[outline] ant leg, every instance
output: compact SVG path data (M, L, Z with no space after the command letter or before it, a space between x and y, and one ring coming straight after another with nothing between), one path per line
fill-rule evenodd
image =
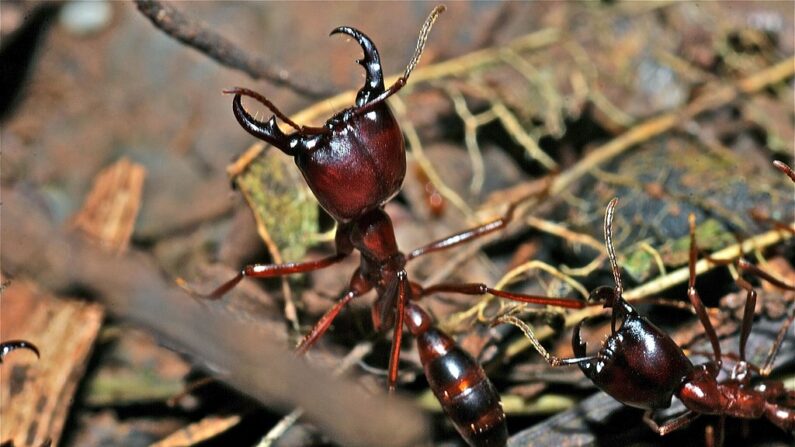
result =
M679 429L687 425L701 415L700 413L693 412L689 410L683 414L676 417L666 422L661 426L654 421L652 417L653 410L649 409L644 413L643 420L649 427L661 436L662 436Z
M695 214L689 214L690 237L689 270L688 297L696 312L703 326L712 346L718 368L714 369L716 375L722 363L720 344L715 330L710 321L702 301L698 293L695 288L696 270L696 262L697 248L695 232Z
M305 354L309 348L315 344L315 343L326 331L342 309L347 304L358 295L355 291L348 291L335 305L324 314L302 340L296 348L296 354L301 355Z
M585 307L586 303L571 299L548 297L509 292L491 288L482 283L466 283L462 284L442 283L423 288L417 286L419 290L418 298L439 292L443 292L458 293L466 295L478 295L489 294L498 297L524 303L547 305L559 307L578 309Z
M318 260L296 263L274 264L254 264L245 266L242 271L230 280L224 283L208 294L201 294L188 287L182 278L177 278L177 284L194 297L214 300L219 299L238 284L244 277L265 278L270 278L297 273L304 273L324 268L341 261L353 251L349 241L350 231L349 226L339 226L335 236L336 254Z
M795 399L795 391L789 390L785 387L783 381L764 381L753 387L757 391L763 393L765 399L764 416L773 423L788 432L795 430Z
M569 358L559 358L549 353L543 346L535 335L532 329L522 320L512 315L504 315L496 319L495 324L500 323L504 323L511 324L519 328L530 341L536 350L545 360L550 366L554 367L572 365L596 360L599 356L592 356Z
M410 286L408 282L406 270L401 270L397 275L398 284L397 293L397 297L396 314L390 356L387 382L389 393L394 392L397 380L402 335L405 312Z
M740 342L740 348L741 358L745 360L744 350L750 327L756 300L756 293L748 282L741 278L736 281L738 285L748 291L748 296L743 321L743 325ZM795 307L793 307L790 314L782 325L764 363L759 372L762 377L767 376L772 372L773 364L789 328L795 319ZM775 286L785 290L795 290L795 286L790 285L771 275L745 259L741 258L737 264L740 269L769 282ZM753 305L749 304L753 293Z
M471 229L460 232L415 249L406 255L407 262L413 259L426 254L450 248L505 228L513 218L515 209L519 203L512 203L503 217Z
M726 417L725 414L720 416L717 429L716 430L718 434L717 442L714 444L718 447L722 447L724 445L725 425L725 421Z
M740 269L751 274L767 281L779 288L791 291L795 291L795 286L790 285L773 276L755 265L750 263L745 258L740 258L737 264Z
M302 340L296 348L296 354L301 355L305 354L310 347L314 345L327 330L343 308L353 299L366 293L373 288L361 275L360 271L357 269L351 279L348 291L344 294L340 300L335 303L333 307L324 314Z
M763 377L768 376L772 371L776 357L785 338L789 328L795 320L795 305L790 309L790 314L782 325L772 346L768 354L768 356L764 364L758 373Z
M747 293L742 322L739 344L740 361L745 362L746 360L746 346L753 322L754 315L757 299L757 294L750 283L739 277L735 282L742 288L746 290Z
M347 27L339 27L330 34L341 33L348 34L359 42L365 52L365 58L359 62L365 67L367 74L367 82L357 97L357 107L353 114L360 115L366 113L374 108L396 93L406 84L411 73L419 62L432 27L440 14L446 10L445 5L438 5L431 12L421 28L414 54L403 73L388 89L383 90L383 76L381 70L380 60L377 51L367 37L357 30ZM373 91L367 86L380 84L383 91L374 98L369 98L369 93Z
M795 429L795 409L790 408L786 408L780 405L774 404L768 404L765 408L765 415L767 419L784 430L784 431L791 432Z
M236 286L240 281L246 277L261 278L268 278L277 277L289 274L308 272L324 268L339 262L348 255L345 253L340 253L317 260L298 263L274 264L254 264L245 266L242 271L230 280L224 283L208 294L201 294L191 289L185 284L183 280L178 279L178 285L195 297L214 300L219 299Z

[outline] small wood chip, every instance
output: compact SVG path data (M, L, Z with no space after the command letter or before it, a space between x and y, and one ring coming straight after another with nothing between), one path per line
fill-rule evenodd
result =
M122 158L98 174L82 208L73 218L72 223L73 228L79 229L91 240L114 252L121 253L127 249L133 230L140 206L144 179L147 173L143 166Z
M99 305L73 300L60 299L39 291L34 284L18 280L12 282L4 291L0 298L2 335L3 340L24 339L38 346L41 356L40 360L23 350L6 355L0 370L0 443L10 441L17 446L41 446L50 438L52 445L57 445L79 380L83 375L88 357L98 333L105 312Z
M211 416L189 425L179 430L160 441L149 447L177 447L194 445L212 438L224 432L238 424L242 418L238 415L231 415L233 416L223 417Z

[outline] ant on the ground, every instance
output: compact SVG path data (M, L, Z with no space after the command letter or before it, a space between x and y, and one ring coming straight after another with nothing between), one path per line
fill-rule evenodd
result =
M354 106L335 114L321 127L298 126L263 96L246 88L235 88L225 92L234 94L233 112L240 125L252 135L269 143L292 157L320 204L337 223L335 239L336 254L317 260L298 263L249 265L233 278L205 297L217 300L246 277L267 278L322 269L339 262L357 250L361 253L360 265L350 280L348 290L320 319L298 345L297 352L302 355L327 331L342 309L350 302L374 289L378 297L372 307L373 325L377 331L393 328L387 383L390 391L395 389L404 324L415 338L426 378L445 412L465 440L472 446L502 446L507 442L507 429L499 395L479 364L447 335L434 326L433 318L414 302L423 297L441 292L474 295L488 294L520 302L580 309L586 305L581 301L530 295L494 289L481 283L445 283L423 287L409 279L405 267L408 262L425 255L454 247L502 229L511 221L517 204L512 204L502 218L439 240L404 254L398 248L391 219L383 206L399 193L406 171L406 153L401 129L385 100L402 88L419 60L432 24L445 7L434 8L422 28L414 56L403 74L389 88L385 88L379 53L369 37L353 27L337 27L330 34L345 34L356 40L363 49L364 57L357 62L365 69L365 84L358 92ZM241 103L241 96L251 97L266 106L274 115L266 122L260 121L248 113ZM277 117L296 130L290 134L283 133L275 122Z
M789 433L795 430L795 391L786 389L781 381L765 380L752 383L751 371L765 378L771 371L774 360L783 342L787 330L795 319L795 306L783 324L763 366L756 366L746 360L746 343L751 331L757 292L741 277L737 282L747 293L739 341L739 355L723 355L718 338L695 286L697 249L695 233L695 215L689 216L690 236L688 297L703 327L712 347L714 357L706 363L694 365L672 338L641 315L623 297L623 285L612 240L612 220L618 200L614 198L607 207L604 224L605 243L616 287L600 286L590 293L588 302L603 302L605 308L611 308L611 332L597 353L588 355L579 331L585 319L574 327L572 343L575 358L557 358L544 349L527 324L513 316L507 315L496 320L517 325L532 342L536 349L551 366L577 365L596 386L623 404L646 410L643 421L661 435L680 429L702 414L720 416L718 445L722 444L723 423L726 417L753 419L765 418ZM687 411L660 425L652 418L654 411L670 407L673 395L683 403ZM786 284L747 262L740 268L787 290L795 290L795 286ZM718 380L725 356L737 359L727 379ZM779 161L776 166L795 180L791 169Z

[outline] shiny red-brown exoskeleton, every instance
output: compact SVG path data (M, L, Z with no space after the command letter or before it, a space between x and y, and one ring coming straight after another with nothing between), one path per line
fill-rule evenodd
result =
M39 350L33 343L23 340L11 340L4 342L0 343L0 363L2 363L4 357L14 350L21 349L26 349L34 353L38 358L40 355Z
M728 379L717 380L722 364L722 355L717 336L695 287L696 242L694 216L690 215L691 239L688 297L704 327L714 351L714 358L705 364L693 365L680 347L664 332L638 313L622 296L623 288L612 243L611 224L617 198L608 205L604 227L606 244L616 287L603 286L594 290L589 299L593 301L604 302L604 307L612 309L611 333L595 355L586 355L586 345L579 333L584 320L575 326L572 341L575 358L562 359L554 357L538 348L552 366L576 364L593 383L615 399L627 405L648 410L643 419L649 426L662 435L682 427L701 414L717 415L721 416L721 427L726 416L750 419L765 418L786 431L795 431L795 392L786 390L781 382L769 380L752 384L750 371L758 371L762 377L770 372L774 358L780 347L787 329L795 318L795 307L791 310L769 355L764 367L760 368L747 362L745 358L745 345L750 333L757 293L742 279L737 282L748 292L740 338L739 361L735 364ZM688 411L659 426L652 418L653 410L669 408L674 395L685 405ZM791 290L795 288L747 266L742 269L774 282L777 286Z
M323 127L302 127L292 122L264 97L248 89L238 88L227 91L234 94L233 112L240 124L252 135L269 143L292 157L321 205L338 223L335 239L336 254L314 261L276 265L248 265L235 277L211 293L208 297L219 298L245 277L266 278L321 269L338 262L355 251L361 252L360 266L351 277L348 291L320 319L298 346L297 351L303 354L321 337L344 306L352 300L374 289L378 296L372 307L372 319L376 330L393 329L387 384L390 390L394 389L397 379L401 340L404 324L414 336L428 382L446 413L464 439L470 444L478 446L503 445L507 442L507 428L498 393L478 363L455 343L453 339L435 327L430 316L412 301L437 292L445 292L478 295L486 293L522 302L544 304L573 308L584 307L581 301L533 296L496 290L481 284L439 284L424 288L409 280L405 268L406 263L420 256L455 246L505 227L515 211L513 204L503 218L450 236L404 254L398 248L391 219L382 207L400 191L406 171L406 153L401 129L385 100L405 85L410 69L390 87L385 89L378 51L370 39L358 29L340 26L331 32L349 35L363 48L364 58L358 61L365 69L365 85L359 90L354 106L332 116ZM240 102L243 95L260 101L276 115L266 122L259 121L248 113ZM293 127L296 131L285 135L277 125L276 116ZM433 13L421 34L421 44L433 17ZM410 65L415 64L422 46L418 44L418 52Z

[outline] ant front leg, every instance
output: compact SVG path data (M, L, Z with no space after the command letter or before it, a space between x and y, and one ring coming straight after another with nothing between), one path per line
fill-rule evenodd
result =
M179 286L195 297L214 300L220 299L246 277L261 278L271 278L298 273L305 273L325 268L341 261L353 251L349 241L349 234L350 230L348 226L338 228L335 238L336 254L318 260L296 263L274 264L254 264L245 266L237 275L208 294L201 294L186 286L180 278L177 282Z

